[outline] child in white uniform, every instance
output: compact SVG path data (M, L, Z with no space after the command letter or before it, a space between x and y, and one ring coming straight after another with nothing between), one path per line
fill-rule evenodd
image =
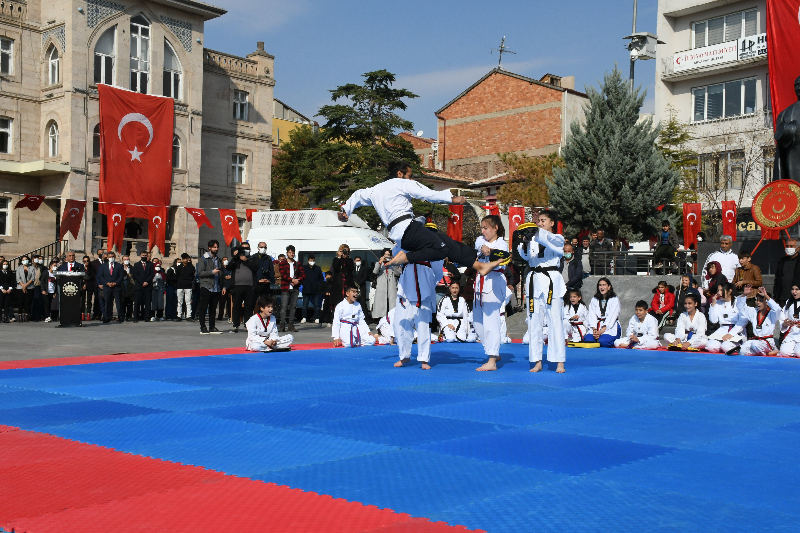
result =
M469 321L468 317L469 311L465 300L460 295L460 285L456 282L451 282L449 289L449 295L445 296L439 303L437 311L437 319L440 329L440 338L445 342L467 342L467 336L469 332Z
M704 348L708 340L706 336L706 332L707 324L705 316L698 310L700 303L700 298L695 294L687 294L684 299L684 306L686 311L679 316L674 334L666 333L663 337L672 345L680 345L682 349L693 348L699 350Z
M496 362L500 357L499 352L501 341L501 320L502 304L506 297L506 281L503 267L499 266L485 275L477 275L475 282L475 291L473 307L473 324L478 335L482 341L485 353L489 361L476 370L482 371L489 371L496 370ZM490 215L483 218L481 222L481 229L482 235L476 239L475 247L478 251L478 262L489 262L493 249L508 252L508 246L504 238L505 230L499 215Z
M635 313L630 320L626 332L626 337L618 339L614 341L614 346L618 348L651 349L656 349L660 347L659 336L658 323L657 319L648 313L648 304L643 300L639 300L635 305Z
M572 289L568 291L569 302L564 306L563 313L563 319L565 335L568 342L582 342L585 335L589 332L588 324L588 310L582 299L581 291L577 289Z
M601 347L614 347L614 341L620 338L621 328L618 320L621 308L620 300L616 295L610 280L605 276L598 280L596 293L589 304L587 320L591 329L584 337L584 342L591 343L599 343Z
M358 347L375 345L379 335L372 335L365 320L365 316L360 304L357 300L359 291L357 287L351 287L346 288L346 298L336 305L332 326L333 347Z
M564 237L554 232L557 222L557 216L553 211L545 209L539 212L537 224L538 230L527 248L523 242L518 248L519 254L532 268L525 280L525 290L528 314L531 318L528 324L529 340L529 362L535 365L529 370L536 373L542 370L544 318L547 317L548 339L548 361L557 363L557 373L565 373L564 367L566 351L563 318L563 297L566 292L566 287L563 278L558 270L563 255Z
M501 307L500 318L501 323L500 330L500 344L510 344L512 341L507 332L506 312L505 311L510 301L513 296L513 293L510 288L506 285L506 295Z
M782 340L780 348L779 355L785 357L800 357L800 286L792 284L791 291L792 298L789 298L781 313L780 325Z
M781 310L779 304L769 297L766 290L763 286L758 288L758 295L756 299L757 309L747 306L742 308L736 325L728 334L733 335L745 335L748 322L752 325L753 335L742 344L739 351L741 355L765 355L776 349L774 337L775 326L778 322ZM725 352L732 356L731 350Z
M737 305L733 295L733 287L730 283L723 282L719 283L717 293L711 296L709 307L709 322L719 325L719 328L730 333L734 328L740 317L740 312L745 306ZM730 340L722 341L714 339L709 339L706 344L705 348L707 352L717 353L728 352L736 349L741 345L741 341L735 341ZM725 337L731 338L726 333Z
M395 344L394 335L394 329L393 325L394 319L394 306L385 317L382 316L377 326L377 331L379 335L378 343L384 345Z
M272 297L267 296L260 296L256 302L253 316L246 322L245 326L247 330L246 348L251 351L270 352L268 351L287 349L293 341L293 336L289 334L283 336L279 336L276 321L272 315L273 305Z

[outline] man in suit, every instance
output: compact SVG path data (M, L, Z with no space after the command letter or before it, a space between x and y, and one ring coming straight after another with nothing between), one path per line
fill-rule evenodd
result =
M141 310L145 322L149 322L152 293L152 284L155 274L154 265L148 259L148 253L145 251L141 251L141 261L132 266L132 275L135 285L133 320L134 323L138 322L138 317Z
M371 275L372 271L363 262L361 256L354 256L354 262L355 268L353 278L359 288L359 293L358 300L366 317L369 317L367 304L369 289L368 284L371 279Z
M112 298L116 305L118 320L120 323L124 322L125 313L121 303L121 292L123 279L124 269L123 265L115 262L115 256L114 252L109 252L107 259L107 263L102 263L96 274L96 280L99 290L103 293L105 305L103 309L103 323L110 323L112 315Z
M273 265L273 261L271 257L267 252L267 243L262 241L258 243L258 253L252 256L258 263L259 267L256 274L257 278L255 288L255 298L262 296L267 296L271 295L271 284L275 282L275 275Z
M105 307L103 299L103 291L97 287L96 282L94 287L95 293L95 301L92 315L92 319L96 320L101 319L105 312ZM107 263L107 253L101 249L98 249L96 253L98 257L91 262L95 273L99 272L99 267Z
M64 272L85 272L83 264L75 261L75 251L69 251L66 255L66 261L60 265L57 269L57 271Z

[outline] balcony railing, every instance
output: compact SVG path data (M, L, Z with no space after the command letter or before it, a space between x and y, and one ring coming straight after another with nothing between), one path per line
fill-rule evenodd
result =
M218 67L222 69L252 76L259 76L257 62L247 59L207 49L205 51L204 63Z

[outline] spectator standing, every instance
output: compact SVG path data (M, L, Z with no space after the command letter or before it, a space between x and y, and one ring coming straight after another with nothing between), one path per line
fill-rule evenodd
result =
M336 257L333 259L331 268L333 276L332 295L332 303L334 308L344 299L347 287L354 285L355 282L353 274L355 269L354 262L350 257L350 247L343 243L338 249Z
M191 258L186 252L181 255L181 263L175 267L177 288L177 316L176 320L186 319L190 319L192 315L192 288L196 273L195 268L191 262ZM182 309L185 304L185 311Z
M95 292L94 299L95 297L94 307L92 313L92 317L94 320L98 320L102 319L105 312L105 307L102 302L103 296L103 291L97 287L96 279L95 282ZM91 263L95 273L95 278L101 266L107 261L107 254L103 250L99 249L96 252L97 257L91 261Z
M280 265L280 263L286 261L286 254L279 254L276 261L273 262L273 267L275 283L278 285L278 291L280 291L280 287L282 283Z
M130 270L130 266L126 267L117 263L115 254L113 251L108 254L106 263L102 263L96 274L96 280L99 290L103 291L104 296L103 300L106 305L103 311L103 323L110 323L112 319L112 303L116 304L118 321L124 323L126 316L126 309L123 305L122 300L122 295L126 278L132 291L133 283L132 279L126 270Z
M296 304L299 294L299 290L304 278L304 272L302 267L294 260L295 256L295 247L292 245L287 246L286 261L280 264L281 276L281 332L287 332L287 312L288 314L288 330L293 332L297 331L294 326Z
M34 255L32 266L35 272L35 276L33 286L33 297L31 313L31 321L38 322L51 316L48 309L46 299L42 291L42 279L48 274L49 269L44 266L42 256Z
M668 220L662 221L662 230L657 239L657 243L653 255L653 262L658 274L662 274L665 268L670 268L670 263L674 261L679 244L676 232L671 228Z
M611 240L605 238L604 230L597 230L597 240L590 243L590 263L593 274L604 276L609 274L611 258L608 252L613 252L613 244Z
M332 273L329 271L325 273L325 280L320 284L319 293L321 297L321 302L320 306L321 310L320 323L320 328L323 325L331 326L331 323L333 315L333 307L331 306L332 298Z
M396 306L398 280L401 272L399 267L385 265L392 259L391 250L387 248L383 250L383 254L373 268L373 272L376 277L375 292L372 314L373 317L384 317Z
M140 256L141 260L132 266L132 275L135 285L133 322L137 323L140 316L146 323L149 319L150 315L151 301L153 293L153 289L152 285L155 272L153 263L148 260L148 253L143 251Z
M354 256L354 270L353 274L354 280L359 288L358 302L361 304L362 310L367 320L369 320L369 315L367 303L369 296L369 284L371 277L371 270L363 264L362 258L359 256Z
M800 252L800 248L796 239L791 239L786 243L785 256L779 259L774 279L773 292L773 297L780 305L784 306L788 300L792 298L792 294L791 290L793 285L800 285Z
M16 288L15 295L17 303L19 322L28 322L28 318L30 313L33 299L33 284L35 275L35 271L28 256L22 256L21 263L16 270Z
M574 250L571 244L565 243L563 249L564 253L561 268L562 276L568 292L570 289L579 289L582 287L583 277L583 269L582 264L574 255Z
M257 282L257 273L259 269L259 262L257 258L249 256L249 246L246 242L234 250L231 261L229 262L227 270L223 270L223 276L227 276L227 272L230 272L231 279L222 282L229 281L233 292L231 312L233 328L233 332L238 332L240 323L245 324L250 317L254 308L255 294Z
M592 273L590 260L591 254L590 244L590 240L588 236L584 236L582 240L582 245L579 250L580 254L580 258L581 264L583 271L583 277L586 278Z
M320 300L321 296L320 291L324 278L321 268L316 265L315 254L310 254L307 259L307 263L303 267L305 277L303 283L303 297L302 318L301 323L312 320L318 324L320 321ZM308 318L307 311L310 303L315 316L312 318Z
M164 321L164 314L166 282L166 275L162 268L160 259L156 258L153 262L154 274L152 285L152 304L151 308L153 315L150 319L151 322L160 321Z
M13 320L13 309L14 291L16 287L16 272L11 270L9 262L3 258L0 264L0 313L2 313L2 322L7 323Z
M731 251L732 243L732 237L728 235L722 235L720 239L720 250L711 253L706 260L702 272L703 278L707 279L707 268L710 263L715 262L719 263L717 273L721 273L726 277L727 281L733 283L735 275L736 269L740 266L738 256Z
M96 271L89 256L83 256L83 262L84 270L87 276L84 280L84 290L81 297L82 298L81 302L82 320L91 320L92 316L92 302L96 292Z
M199 279L200 292L197 307L197 314L200 324L200 334L222 334L215 326L215 312L220 296L226 295L226 290L223 286L224 278L221 261L217 257L219 246L218 240L210 240L207 245L209 249L198 262L197 269L197 275ZM208 312L209 328L206 328L206 316Z
M133 266L131 264L129 256L125 255L123 258L123 267L124 271L121 289L121 295L124 312L124 318L127 320L132 320L134 313L135 282L132 275ZM109 254L108 258L108 262L111 262L112 255Z
M257 280L255 291L255 298L262 296L271 296L271 284L275 282L275 275L272 257L268 254L266 242L258 242L258 251L254 257L258 263L259 268L256 274Z
M741 250L738 255L740 267L736 269L733 283L738 293L740 293L745 285L750 285L753 290L757 292L759 287L763 286L763 280L760 267L752 263L751 254L748 250Z
M47 270L42 271L41 282L38 288L41 292L44 303L45 317L44 321L50 323L55 316L58 310L58 294L57 281L55 275L56 269L58 265L56 261L52 261Z
M177 319L177 274L175 269L179 262L178 258L173 260L173 265L166 270L166 291L165 318L168 320L173 321Z
M221 298L217 317L217 321L222 321L227 318L229 323L232 323L232 305L233 299L232 290L233 290L231 266L228 257L223 257L222 261L223 267L224 280L223 285L226 290L226 295ZM254 290L258 290L257 286Z

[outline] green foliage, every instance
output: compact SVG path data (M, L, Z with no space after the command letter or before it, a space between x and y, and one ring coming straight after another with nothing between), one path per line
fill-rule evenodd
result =
M604 82L598 90L593 87L588 88L589 104L586 109L586 121L583 127L576 123L571 125L571 135L561 151L566 166L554 169L554 178L548 185L551 203L565 222L570 233L585 228L605 229L609 235L632 240L638 240L659 231L663 215L655 208L668 202L679 177L655 146L658 129L653 127L651 118L639 122L639 113L646 94L639 89L630 91L629 84L616 67L604 76Z

